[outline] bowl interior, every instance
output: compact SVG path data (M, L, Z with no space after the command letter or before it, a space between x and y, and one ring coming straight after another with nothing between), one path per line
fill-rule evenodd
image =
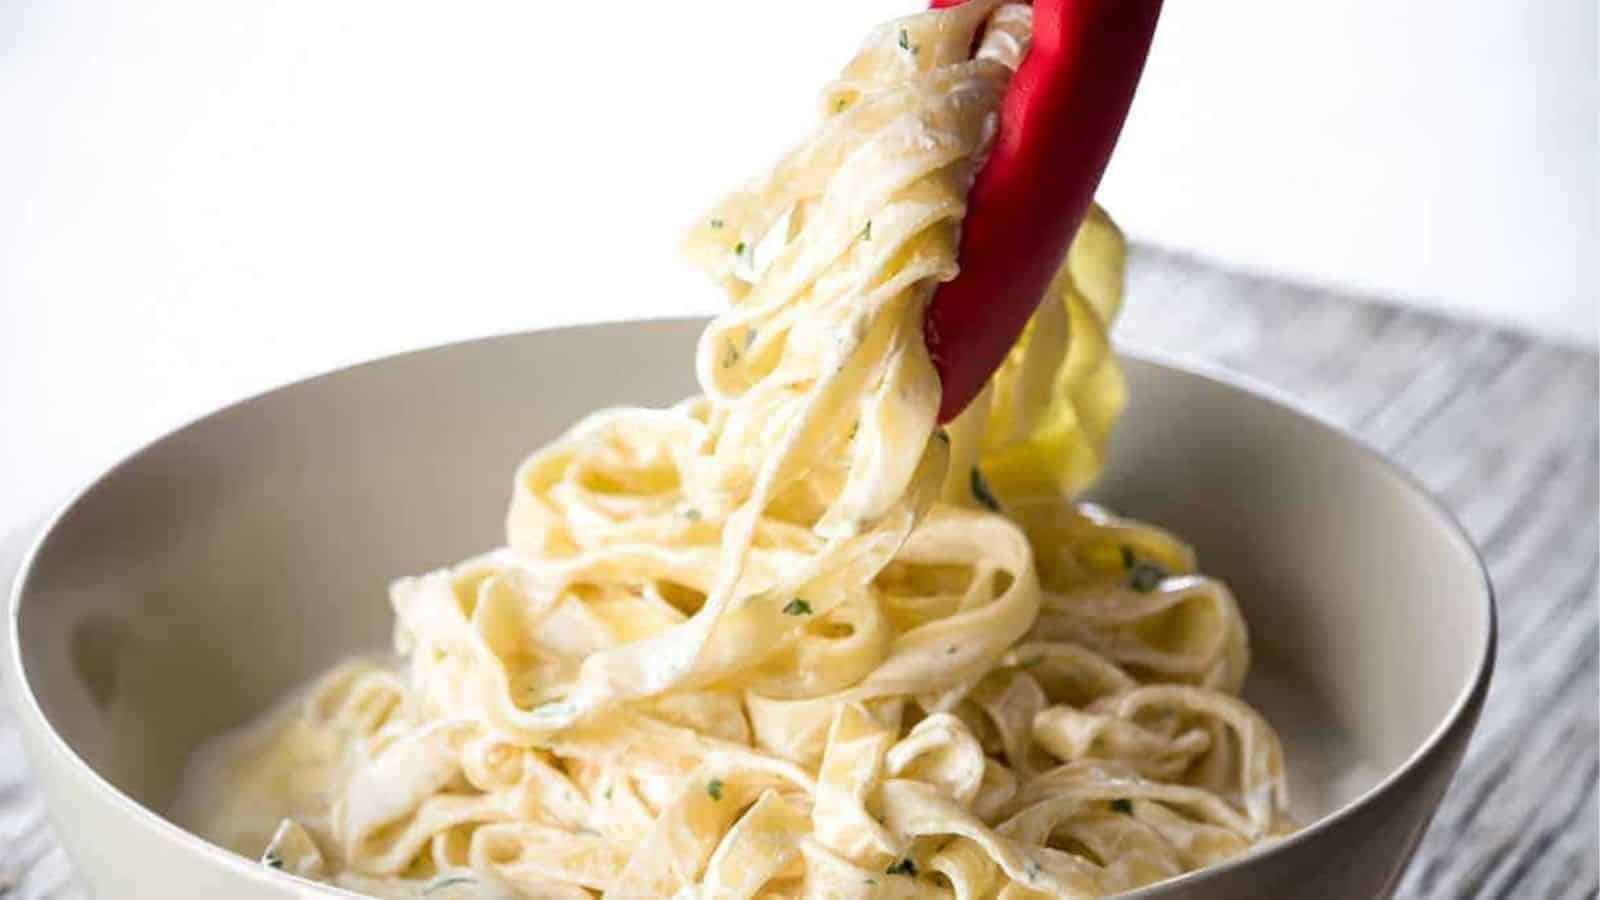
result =
M667 405L695 389L686 363L701 322L686 320L583 327L481 340L381 360L284 388L216 413L145 448L85 491L53 525L18 582L17 634L27 685L60 735L110 783L155 811L167 808L183 757L197 742L260 711L292 687L346 655L387 649L391 618L385 591L390 579L444 565L499 544L512 471L523 456L593 408L626 403ZM1230 580L1251 626L1256 663L1246 692L1278 727L1287 745L1299 819L1309 823L1369 788L1402 764L1444 723L1484 655L1490 626L1481 571L1469 545L1423 494L1383 463L1337 433L1260 396L1191 372L1133 356L1126 360L1132 399L1096 500L1174 529L1197 545L1204 570Z

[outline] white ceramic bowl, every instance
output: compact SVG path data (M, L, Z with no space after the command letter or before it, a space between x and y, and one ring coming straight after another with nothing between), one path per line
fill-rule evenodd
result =
M163 819L183 757L198 740L237 723L344 655L388 646L388 579L446 564L498 543L513 468L523 456L589 410L618 403L667 404L694 390L687 362L700 321L680 320L593 326L473 341L385 359L301 382L214 413L134 453L71 500L44 532L16 575L0 668L60 836L89 885L103 898L287 898L349 895L272 872L193 837ZM1133 397L1096 496L1119 510L1174 528L1196 544L1204 568L1231 581L1251 626L1256 662L1246 693L1283 732L1303 831L1265 850L1140 892L1147 898L1367 898L1390 893L1459 762L1485 696L1493 657L1494 616L1489 583L1472 547L1448 515L1409 479L1341 433L1253 390L1133 354L1126 359Z

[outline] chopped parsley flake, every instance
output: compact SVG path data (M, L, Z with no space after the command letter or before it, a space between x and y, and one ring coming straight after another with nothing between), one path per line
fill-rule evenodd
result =
M709 222L710 227L713 229L719 230L724 227L724 220L720 218L712 218Z
M1153 590L1166 578L1168 573L1161 567L1152 563L1141 561L1134 563L1129 578L1129 586L1138 593L1148 593Z
M1025 866L1025 876L1030 881L1036 881L1040 874L1040 865L1037 860L1029 858Z
M612 799L613 795L614 788L608 786L603 793L603 797L607 800Z
M865 884L871 886L876 886L877 884L876 880L872 878L863 879Z
M284 860L274 851L268 851L263 856L261 862L267 867L280 870L285 868Z
M744 256L748 245L743 241L739 241L734 248L734 253L739 256Z
M701 513L696 507L688 507L683 510L682 514L684 518L692 522L700 521L703 518Z
M946 429L942 428L938 428L934 433L935 438L948 445L951 439Z
M1156 588L1169 574L1164 568L1154 563L1140 560L1134 550L1126 545L1120 546L1123 569L1129 573L1128 585L1134 590L1140 593L1147 593Z
M1133 810L1133 804L1130 798L1117 798L1110 801L1110 808L1115 812L1125 814L1132 814Z
M795 598L783 607L782 612L787 615L795 616L812 614L813 610L809 603L805 600L800 598Z
M886 874L893 875L907 875L911 877L916 877L917 873L917 868L914 862L911 858L907 857L892 864L886 869Z
M1020 666L1025 669L1035 668L1043 662L1043 655L1036 655L1025 659L1020 662Z
M872 239L872 224L871 220L868 220L865 225L861 234L863 239L869 241Z
M957 646L952 645L948 647L946 651L947 655L952 655L956 653L958 649Z
M724 785L723 781L717 778L712 778L707 784L707 792L714 801L720 801L722 798Z
M459 875L454 875L435 880L423 889L422 894L426 896L443 889L451 887L477 883L477 879L471 876Z
M982 505L991 511L998 512L1002 509L978 467L974 466L971 471L970 480L971 491L975 499Z
M903 50L915 54L918 50L911 44L908 32L905 28L899 29L897 44Z

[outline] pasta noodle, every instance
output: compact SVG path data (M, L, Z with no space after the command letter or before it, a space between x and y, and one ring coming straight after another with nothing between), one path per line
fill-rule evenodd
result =
M1092 897L1126 890L1226 859L1285 830L1287 801L1281 747L1268 723L1236 696L1250 660L1246 627L1226 586L1197 573L1193 554L1174 536L1070 499L1096 475L1124 390L1106 333L1120 303L1123 241L1108 217L1092 210L1046 300L986 392L947 429L935 425L940 386L922 341L923 311L936 284L953 277L964 198L994 130L996 105L1029 40L1028 6L979 0L882 25L824 93L816 129L767 173L728 195L691 229L685 249L733 301L701 336L695 362L703 393L673 408L600 411L528 458L516 473L504 547L445 570L396 581L391 590L400 663L354 661L336 668L270 715L209 745L192 760L174 815L202 836L290 872L382 897L985 898Z

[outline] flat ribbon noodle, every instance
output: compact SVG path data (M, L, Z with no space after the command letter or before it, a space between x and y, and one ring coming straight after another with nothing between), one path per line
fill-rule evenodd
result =
M732 302L702 333L694 362L702 393L670 408L599 411L527 458L515 474L503 548L391 586L400 664L347 663L261 721L208 745L190 764L174 815L203 835L284 869L382 897L962 898L1090 897L1135 887L1231 857L1284 831L1287 798L1277 736L1236 694L1249 665L1248 633L1228 588L1199 574L1193 553L1172 534L1071 500L1097 473L1125 391L1107 333L1121 305L1124 240L1103 210L1091 210L1039 310L987 388L955 422L937 428L939 383L923 343L924 311L938 283L954 277L966 193L994 135L999 100L1030 39L1031 7L1001 0L976 0L881 25L821 97L817 127L768 172L725 196L688 233L684 249Z

